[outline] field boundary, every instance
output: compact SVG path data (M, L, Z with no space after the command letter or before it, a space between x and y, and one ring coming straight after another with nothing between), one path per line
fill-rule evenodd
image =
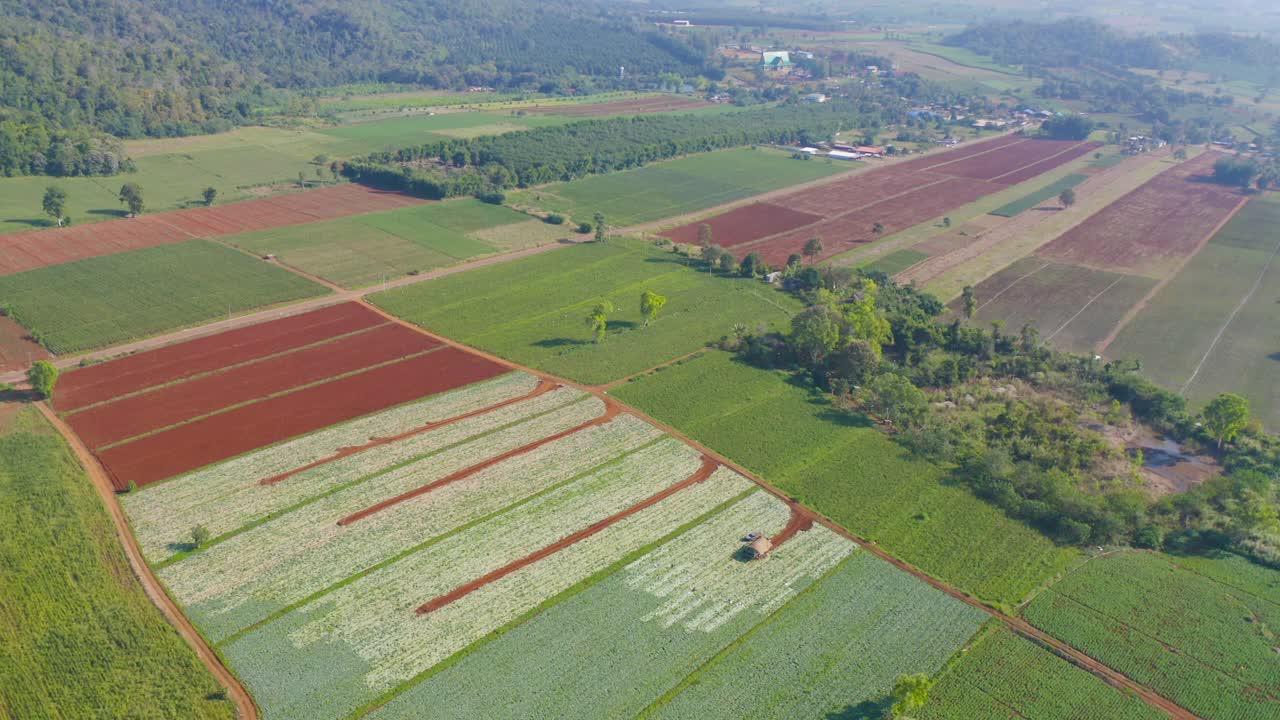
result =
M109 480L96 459L70 429L44 401L34 404L67 443L90 479L111 519L118 540L134 573L148 597L169 623L192 649L214 678L227 689L229 698L235 704L240 720L258 720L259 716L257 705L237 677L223 661L221 657L195 628L154 574L151 567L145 560Z

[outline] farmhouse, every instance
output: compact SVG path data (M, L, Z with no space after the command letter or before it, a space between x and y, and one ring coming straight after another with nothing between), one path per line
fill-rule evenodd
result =
M879 157L885 155L886 151L886 147L864 145L854 148L854 152L864 155L874 156Z
M767 68L777 69L791 66L792 62L788 51L765 51L761 53L761 65Z
M751 542L748 546L751 555L751 559L757 559L762 560L767 558L768 553L772 550L773 546L770 540L764 536L760 536Z

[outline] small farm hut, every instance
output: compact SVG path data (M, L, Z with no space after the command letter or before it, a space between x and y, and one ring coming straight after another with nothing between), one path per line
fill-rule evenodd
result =
M762 559L766 558L768 553L772 550L773 546L770 540L766 536L762 536L750 542L749 547L753 554L751 559Z

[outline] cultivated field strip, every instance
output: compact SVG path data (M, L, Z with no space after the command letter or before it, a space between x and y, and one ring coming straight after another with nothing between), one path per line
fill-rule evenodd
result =
M583 518L604 514L604 508L642 488L648 493L682 479L677 471L695 471L700 463L697 453L674 441L666 441L652 449L675 453L656 467L630 465L632 477L583 478L596 488L577 498L565 494L563 510L540 522L535 511L523 521L524 507L500 533L483 531L470 542L460 533L454 544L442 543L402 561L368 575L223 647L223 652L240 668L260 703L273 718L310 718L318 712L339 718L374 701L581 581L652 542L699 518L751 486L732 471L722 471L543 560L526 567L434 613L419 615L412 611L428 588L456 585L485 565L527 552L522 522L540 539L564 532L554 526L565 511Z
M188 606L192 616L214 639L222 639L290 605L419 544L567 481L653 441L658 433L646 424L627 416L607 425L594 427L529 454L442 487L349 526L337 525L342 517L391 496L473 464L479 458L522 445L526 438L550 434L580 424L595 402L588 401L512 429L478 439L377 476L249 530L161 571L161 576Z
M357 446L371 438L395 435L526 395L537 385L536 378L520 372L499 379L407 405L249 454L221 464L185 475L121 498L142 547L150 562L160 562L173 555L189 541L189 529L202 524L215 538L345 484L453 444L553 410L583 397L578 391L562 389L406 439L370 452L353 454L312 468L274 484L263 484L270 478L330 457L347 447Z
M386 319L359 303L342 303L321 309L211 335L67 372L60 378L54 407L60 412L69 412L90 405L204 373L220 372L229 367L286 352L385 323Z
M708 659L816 581L840 559L855 551L854 545L822 527L802 533L773 552L768 562L746 562L736 559L743 527L773 535L781 530L791 510L768 493L756 491L579 593L471 653L455 666L431 675L370 715L379 720L451 720L505 716L518 706L526 716L582 720L601 717L626 718L637 714ZM699 610L676 618L670 611L678 607Z

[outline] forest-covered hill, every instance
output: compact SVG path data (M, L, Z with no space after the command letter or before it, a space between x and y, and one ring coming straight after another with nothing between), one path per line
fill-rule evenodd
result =
M409 83L448 88L473 85L552 90L592 77L597 84L614 84L623 65L631 82L665 73L688 75L703 72L707 50L663 34L631 13L587 0L364 0L360 3L327 0L0 0L0 174L54 171L62 175L109 172L116 160L109 143L89 143L92 129L118 137L167 136L225 129L250 117L256 107L279 100L278 91L365 82Z

